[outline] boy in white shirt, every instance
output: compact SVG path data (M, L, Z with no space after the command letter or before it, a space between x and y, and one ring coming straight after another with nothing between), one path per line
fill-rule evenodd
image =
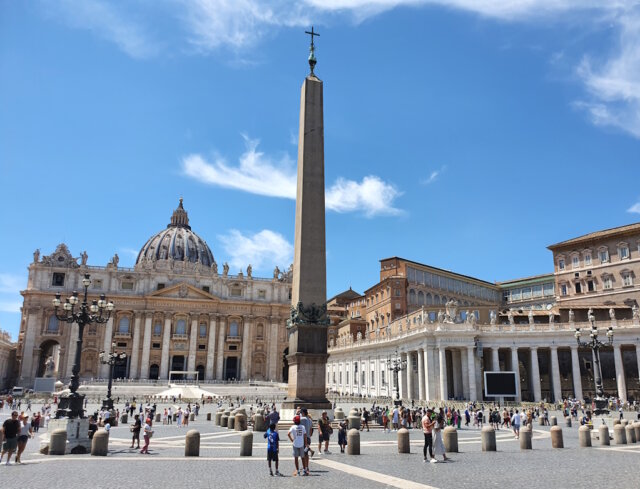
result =
M307 444L307 439L306 430L304 426L300 424L300 416L296 415L293 419L294 423L288 431L288 437L293 444L293 455L296 469L293 474L295 476L299 475L300 472L298 458L303 459L303 468L304 470L303 475L308 475L308 468L304 466L304 460L305 458L304 449Z

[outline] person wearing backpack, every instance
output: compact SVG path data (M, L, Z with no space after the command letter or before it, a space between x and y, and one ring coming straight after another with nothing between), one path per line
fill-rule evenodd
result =
M272 461L275 462L275 469L276 467L275 475L280 477L279 466L279 460L278 456L279 448L279 435L276 429L276 425L272 423L267 431L263 436L267 439L267 458L270 475L273 476L274 474L272 470Z

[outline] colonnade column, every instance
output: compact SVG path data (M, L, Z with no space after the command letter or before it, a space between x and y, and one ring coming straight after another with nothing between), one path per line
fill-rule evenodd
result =
M242 355L240 368L240 379L245 380L249 379L250 373L250 361L251 363L250 347L252 323L253 321L251 315L244 320L243 334L242 345Z
M555 345L550 347L551 363L551 376L554 402L559 402L562 400L561 385L558 356L558 349Z
M137 379L139 371L138 369L139 363L140 334L141 324L141 313L136 313L135 316L133 331L133 336L130 367L129 378L133 379Z
M418 352L418 394L419 400L425 400L425 361L424 363L425 350L419 349Z
M400 370L398 373L398 387L399 391L400 399L404 399L406 395L406 385L404 377L404 373L406 372L406 368L405 370ZM407 356L406 353L401 353L400 356L401 363L406 360ZM408 361L407 363L407 369L408 367Z
M477 400L476 379L475 357L474 350L475 346L467 346L467 357L469 380L469 396L470 400Z
M208 340L206 361L205 380L214 380L214 360L215 356L216 330L216 316L212 315L210 318L210 325L208 333Z
M111 345L113 334L113 326L114 318L110 317L106 324L104 332L103 343L103 351L111 351ZM99 377L104 378L108 378L108 365L100 363L99 372ZM72 357L71 353L75 354L75 350L70 341L69 348L67 354L67 359ZM77 329L75 333L77 339ZM73 335L73 328L71 332ZM71 360L71 364L74 362ZM75 342L72 344L75 345Z
M500 371L499 360L499 348L497 347L493 347L491 348L492 354L492 370L498 372L496 371Z
M614 345L614 356L616 376L618 395L622 403L627 403L627 398L626 385L621 351L621 347L618 343L618 345Z
M272 317L269 332L270 330L268 366L269 379L276 380L280 378L280 374L278 372L278 323L276 318Z
M437 374L435 368L435 348L427 346L424 351L425 379L425 394L427 402L437 399L436 390L436 376Z
M639 380L640 378L640 345L636 345L636 353L637 361L638 375Z
M574 395L576 399L581 400L583 397L581 379L580 363L579 361L578 346L571 346L572 368L572 375L574 391Z
M160 379L164 380L168 380L169 364L169 352L170 348L171 328L171 317L166 313L164 323L161 356L160 375Z
M223 380L223 376L224 374L223 370L224 348L225 344L226 324L226 318L220 316L220 320L218 336L218 348L216 368L216 380Z
M446 401L448 398L448 382L447 378L446 355L446 348L440 345L439 350L439 357L440 389L440 398Z
M534 402L541 402L541 389L539 369L538 356L537 351L537 347L531 347L530 351L531 365L531 381L533 390L534 398Z
M462 375L462 395L463 399L470 399L469 392L469 386L468 363L468 357L466 351L462 350L461 349L460 356Z
M407 365L406 369L407 387L407 399L414 399L413 388L413 352L409 352L407 355Z
M149 359L150 355L151 335L152 313L148 312L147 311L145 319L144 328L143 344L141 364L140 373L140 378L144 379L148 379L149 373Z
M515 372L516 380L516 386L517 392L516 401L520 403L522 398L520 380L519 364L518 351L517 347L513 346L511 348L511 369Z

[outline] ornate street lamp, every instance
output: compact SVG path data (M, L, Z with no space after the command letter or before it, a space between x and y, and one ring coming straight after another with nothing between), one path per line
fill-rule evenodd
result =
M593 350L595 367L594 369L595 393L594 403L595 405L594 415L608 414L610 412L606 408L608 400L604 398L604 394L600 361L599 350L604 347L608 347L613 345L613 329L610 325L606 333L608 340L606 344L598 339L598 330L595 324L595 319L590 315L589 319L591 323L591 329L589 337L589 341L581 341L582 332L577 327L574 335L580 348L581 347L587 347Z
M62 303L61 294L57 293L52 302L55 309L55 315L59 321L78 324L78 333L69 394L61 396L55 418L84 418L83 404L84 396L77 393L79 386L79 375L82 349L84 326L93 323L106 323L114 308L113 302L106 300L104 294L100 295L100 300L93 300L89 306L87 297L88 288L91 283L89 274L85 274L82 283L84 287L84 296L78 311L77 307L79 300L77 291L73 291L72 295ZM63 311L59 312L61 304Z
M102 404L102 408L112 412L113 409L113 402L111 394L113 374L113 368L117 361L123 359L127 356L125 352L115 352L116 343L112 343L112 351L110 352L101 351L99 355L101 363L104 364L109 365L109 371L107 395Z
M403 370L405 370L407 366L407 360L402 360L398 353L397 348L393 357L387 358L387 366L388 370L392 371L394 375L395 390L395 394L394 405L399 406L403 403L400 398L399 390L398 373Z

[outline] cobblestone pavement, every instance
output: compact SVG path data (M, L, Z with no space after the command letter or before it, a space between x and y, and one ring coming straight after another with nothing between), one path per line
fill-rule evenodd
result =
M292 477L294 466L285 430L280 432L282 440L280 453L282 477L269 477L266 460L266 444L261 433L254 433L253 457L239 457L239 433L215 426L206 420L206 412L214 412L215 406L206 405L197 419L187 429L156 424L148 456L130 448L129 425L113 426L110 437L109 454L106 458L85 455L47 456L38 454L39 437L47 434L41 429L37 438L30 440L21 465L0 466L0 474L4 477L15 477L22 487L89 487L102 488L125 487L141 483L146 487L239 488L258 484L262 487L346 487L350 489L386 487L411 488L505 488L540 485L557 488L609 486L619 489L638 487L638 467L640 463L640 444L599 448L596 439L592 448L578 448L577 423L571 428L563 427L565 449L552 449L548 427L534 426L533 451L521 451L511 432L505 429L497 431L497 453L482 453L479 430L462 428L459 432L459 453L450 454L452 460L446 463L424 464L422 455L423 435L418 429L410 430L411 454L397 454L397 433L384 433L378 429L361 433L361 456L340 454L336 435L332 436L330 447L332 454L314 456L311 461L311 477ZM200 458L184 458L184 436L189 429L197 429L201 434ZM0 417L3 421L8 413L5 409Z

